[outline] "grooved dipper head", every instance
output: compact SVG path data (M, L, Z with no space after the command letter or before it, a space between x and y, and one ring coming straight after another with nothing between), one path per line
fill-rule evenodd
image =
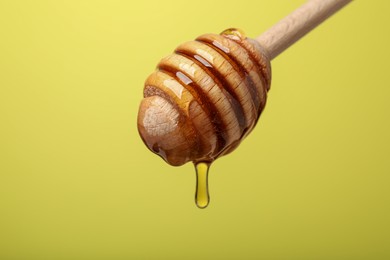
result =
M198 162L211 162L217 158L234 150L239 144L253 129L265 105L267 93L270 86L271 74L269 61L257 42L244 36L242 32L236 29L228 29L220 35L209 34L198 37L195 41L188 42L178 46L174 53L161 60L156 71L149 76L145 83L144 96L139 109L138 120L138 130L143 140L149 149L160 156L168 163L175 166L181 165L189 161Z

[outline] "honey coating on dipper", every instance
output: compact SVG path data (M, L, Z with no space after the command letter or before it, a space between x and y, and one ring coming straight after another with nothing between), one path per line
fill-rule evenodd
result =
M230 28L225 30L220 34L227 37L233 40L240 41L245 39L246 38L245 34L242 30L235 28Z
M141 103L138 116L138 130L144 142L150 150L162 157L166 162L174 166L178 166L190 161L194 162L197 172L197 184L202 183L203 190L197 187L197 205L201 208L206 207L209 200L207 180L209 166L216 159L233 151L240 143L253 129L265 105L271 78L270 64L260 45L252 39L246 37L240 29L229 29L219 34L207 34L200 36L195 40L179 45L172 54L162 59L157 66L157 70L146 79L144 90L144 98Z
M148 148L162 157L168 163L176 166L181 165L189 161L198 162L211 162L221 156L229 153L235 149L242 140L254 127L265 104L267 91L269 87L270 75L269 62L261 51L261 47L254 41L245 37L244 33L237 29L227 29L221 35L211 34L202 35L193 41L182 44L170 55L160 61L155 72L151 74L145 82L144 99L141 103L138 120L138 126L140 134Z

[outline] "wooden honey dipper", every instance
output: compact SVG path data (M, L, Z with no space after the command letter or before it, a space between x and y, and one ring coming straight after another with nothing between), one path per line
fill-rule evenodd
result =
M159 155L168 163L174 166L178 166L190 161L194 162L197 172L196 204L201 208L205 208L209 202L207 178L209 165L219 157L231 153L253 129L266 103L267 93L270 89L271 75L270 61L330 16L353 0L310 0L267 31L255 39L247 38L240 29L227 29L219 35L215 34L202 35L193 41L182 44L170 55L160 61L156 70L145 80L144 97L140 105L138 117L138 130L143 141L151 151Z

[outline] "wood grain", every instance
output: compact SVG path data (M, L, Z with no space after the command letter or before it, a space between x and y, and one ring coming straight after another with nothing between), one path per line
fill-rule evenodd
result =
M344 6L353 0L311 0L294 11L276 24L256 39L266 51L270 60L272 60L289 47L325 20Z

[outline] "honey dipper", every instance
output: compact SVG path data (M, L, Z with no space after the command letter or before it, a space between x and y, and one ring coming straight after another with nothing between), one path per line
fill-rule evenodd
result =
M197 172L196 204L200 208L204 208L209 204L208 181L208 170L211 163L219 157L231 153L253 129L266 103L267 93L270 89L271 75L270 61L327 18L352 0L310 0L264 33L255 39L247 38L240 29L228 29L220 34L207 34L200 36L194 41L187 42L177 47L173 54L161 60L156 69L146 80L144 90L144 98L140 105L138 117L138 130L146 146L153 152L159 155L168 163L174 166L178 166L190 161L194 162Z

